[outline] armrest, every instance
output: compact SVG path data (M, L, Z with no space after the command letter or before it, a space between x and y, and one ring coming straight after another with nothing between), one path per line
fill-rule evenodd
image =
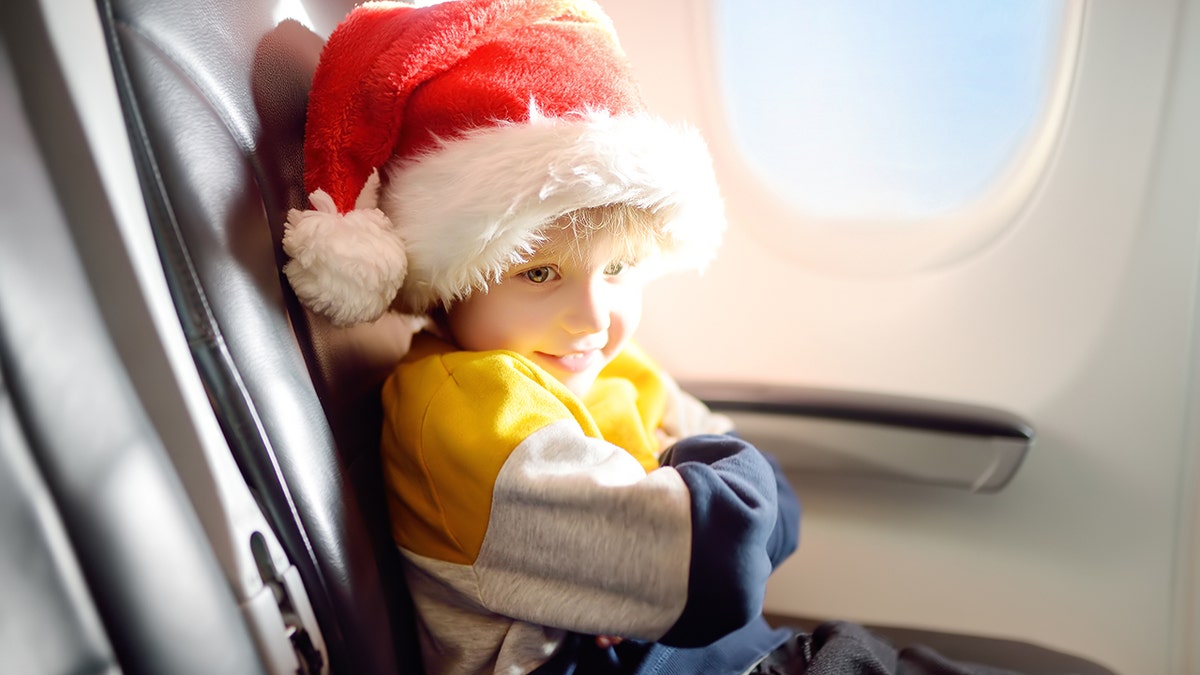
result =
M863 476L915 483L944 485L979 492L997 492L1012 479L1035 439L1033 425L1013 413L988 407L913 397L802 387L717 382L685 381L680 385L715 411L731 417L740 435L778 458L786 472Z

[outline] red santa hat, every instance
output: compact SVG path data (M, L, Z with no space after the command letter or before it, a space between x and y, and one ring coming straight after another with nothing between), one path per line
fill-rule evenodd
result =
M355 9L331 35L318 64L310 95L305 144L305 178L311 210L290 212L283 240L286 275L302 302L342 326L376 319L397 299L401 310L418 315L482 289L532 252L543 228L563 214L581 208L626 202L661 215L665 261L677 268L701 267L713 256L726 224L708 150L696 130L673 126L647 113L609 19L591 0L458 0L424 7L388 2L367 3Z

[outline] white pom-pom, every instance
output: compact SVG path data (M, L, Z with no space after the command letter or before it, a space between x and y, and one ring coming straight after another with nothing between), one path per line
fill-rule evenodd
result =
M321 189L309 195L313 210L293 210L289 212L282 243L285 252L291 260L284 266L284 271L299 299L311 309L328 317L333 324L341 326L373 321L384 313L402 285L407 271L407 259L403 242L387 217L376 208L359 209L343 214L339 213L330 196Z

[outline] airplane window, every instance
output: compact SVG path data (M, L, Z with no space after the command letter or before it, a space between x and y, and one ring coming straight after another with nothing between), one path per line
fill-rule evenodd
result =
M716 76L729 134L748 169L796 212L813 217L858 220L912 221L945 215L982 198L1015 172L1044 162L1061 107L1055 111L1055 96L1065 90L1060 72L1072 67L1081 3L1068 0L914 0L909 2L790 0L748 3L741 0L712 0L710 13Z

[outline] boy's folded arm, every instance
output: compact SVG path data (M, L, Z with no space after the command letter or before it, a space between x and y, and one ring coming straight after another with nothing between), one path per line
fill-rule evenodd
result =
M584 437L573 424L559 423L533 433L512 455L497 478L488 530L475 565L481 602L492 611L526 621L587 633L612 634L662 641L677 646L707 645L760 613L765 582L772 568L767 546L776 522L776 484L770 465L754 448L728 435L697 437L681 442L671 454L672 466L643 475L626 453L603 441Z
M535 624L583 632L657 640L666 636L675 644L701 644L715 640L758 613L773 556L769 554L777 517L777 480L768 461L751 446L731 436L704 436L682 440L664 459L669 466L647 473L629 453L585 431L575 414L544 387L525 383L529 373L473 361L450 372L438 368L410 369L409 403L422 390L430 392L417 417L397 417L394 430L406 429L407 451L396 432L389 463L399 522L397 539L410 559L456 590L458 599L484 610Z

